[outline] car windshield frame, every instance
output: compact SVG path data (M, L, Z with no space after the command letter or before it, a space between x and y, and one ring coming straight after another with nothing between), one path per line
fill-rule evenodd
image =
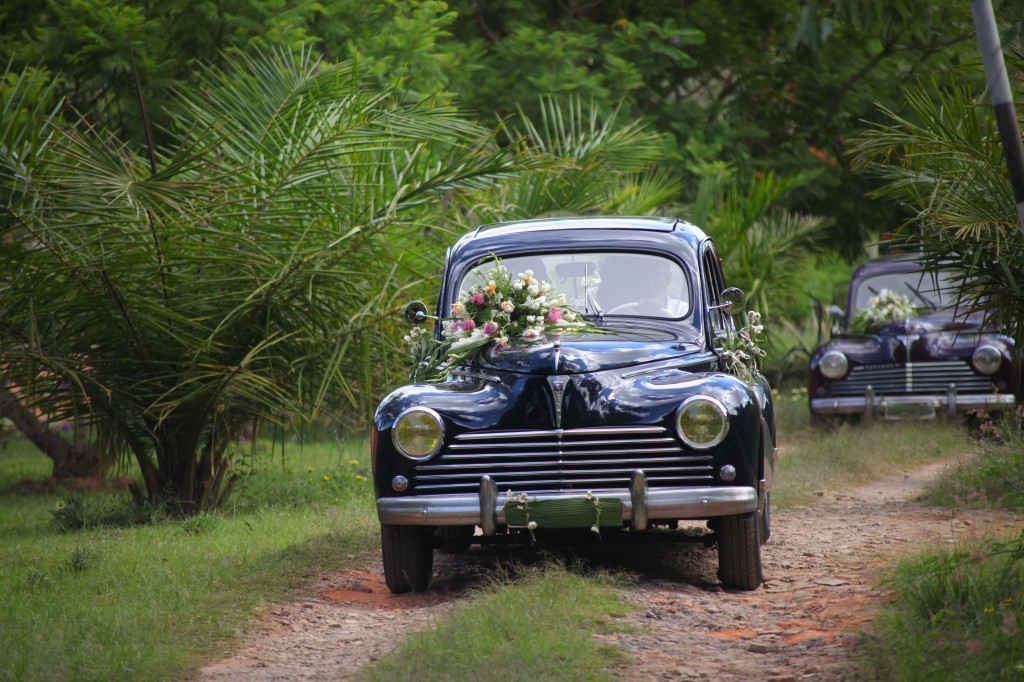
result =
M697 303L693 274L686 264L661 251L607 249L518 252L497 256L513 278L518 279L529 269L536 279L550 284L554 294L565 294L568 306L588 317L607 317L643 319L675 323L692 320ZM467 268L453 288L453 294L470 289L490 268L493 255Z

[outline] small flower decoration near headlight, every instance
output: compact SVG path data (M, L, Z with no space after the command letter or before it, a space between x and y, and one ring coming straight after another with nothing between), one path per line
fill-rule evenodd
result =
M763 359L767 353L761 346L767 341L760 313L756 311L749 311L743 314L746 323L735 332L730 332L728 336L719 340L718 345L720 355L729 371L743 381L751 385L755 384L754 374L760 367Z
M416 363L411 378L415 380L437 381L446 378L454 366L471 360L490 345L498 351L516 342L534 343L542 340L548 334L572 331L593 333L599 330L584 319L581 313L567 306L565 296L556 292L548 282L538 280L531 269L512 276L496 256L488 270L473 270L477 283L468 291L462 291L450 308L450 317L442 321L441 336L446 349L439 354L437 344L422 327L414 329L404 338Z

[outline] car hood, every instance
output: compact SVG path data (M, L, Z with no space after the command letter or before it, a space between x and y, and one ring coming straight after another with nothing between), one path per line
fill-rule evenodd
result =
M492 343L478 356L473 364L479 368L528 374L545 375L580 374L620 369L631 366L680 358L700 350L702 345L695 331L688 332L669 328L639 327L635 329L616 330L606 333L581 336L550 337L530 343L522 341L499 349Z
M984 339L1009 353L1004 338L996 331L986 328L979 317L954 316L947 310L901 319L856 336L839 336L818 347L812 357L811 366L815 367L822 356L829 350L839 350L858 364L922 362L948 360L967 360L980 342Z
M980 317L974 316L954 315L950 309L912 316L884 325L874 330L876 335L892 335L899 336L928 334L942 332L951 332L975 334L982 332L982 321Z

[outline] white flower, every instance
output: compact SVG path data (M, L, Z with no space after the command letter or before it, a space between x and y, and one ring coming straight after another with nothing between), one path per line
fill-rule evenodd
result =
M522 280L516 280L513 284L513 289L517 291L522 290L525 284Z
M524 331L522 336L525 341L534 341L540 338L541 334L537 329L533 328L529 328Z
M591 531L595 533L600 534L600 530L597 524L593 524L590 528Z
M540 292L540 288L535 284L531 284L528 288L528 293L532 296L537 296Z
M528 522L527 527L529 530L533 530L537 528L537 522L532 520Z
M509 300L505 300L500 304L501 309L506 313L512 313L515 309L515 305L513 301Z

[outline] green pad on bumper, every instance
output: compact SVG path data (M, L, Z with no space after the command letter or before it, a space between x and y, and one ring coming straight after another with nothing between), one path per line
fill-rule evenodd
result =
M504 512L507 525L514 527L526 527L531 520L536 523L538 528L589 528L595 524L602 527L622 525L622 501L617 498L577 498L534 501L523 503L513 497L506 502Z

